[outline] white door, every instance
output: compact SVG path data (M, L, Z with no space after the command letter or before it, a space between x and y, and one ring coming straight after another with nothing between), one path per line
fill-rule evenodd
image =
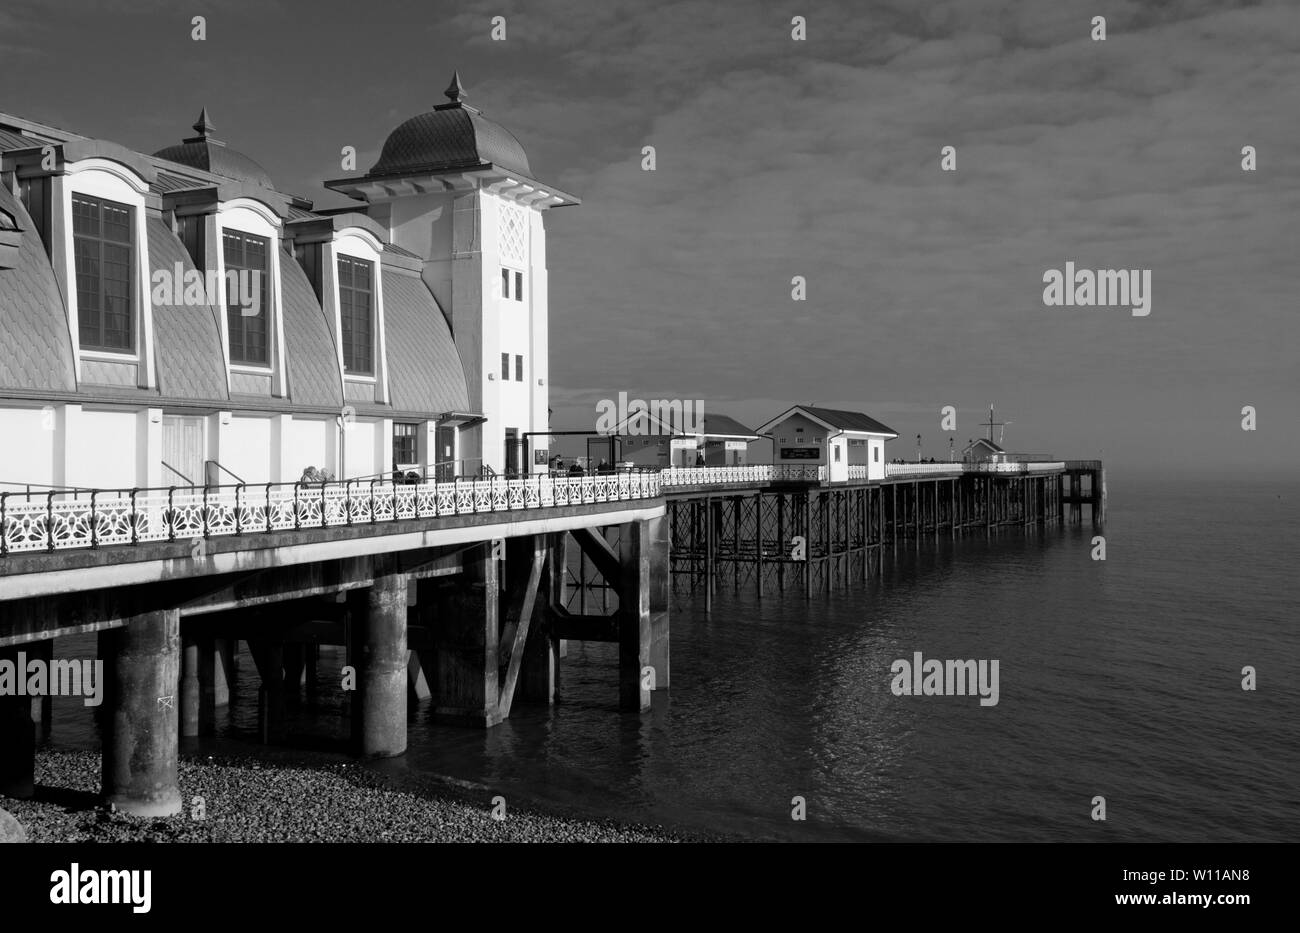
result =
M848 463L846 441L841 437L831 441L829 445L829 481L846 481L848 477Z
M162 427L162 462L161 478L163 486L200 486L204 485L205 441L205 426L203 417L189 417L164 415Z

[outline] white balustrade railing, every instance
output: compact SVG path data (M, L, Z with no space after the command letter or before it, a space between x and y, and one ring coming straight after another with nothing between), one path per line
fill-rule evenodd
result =
M752 465L689 467L666 467L660 474L662 487L672 487L742 483L800 481L815 482L825 478L825 467L814 465L757 464Z
M351 525L361 525L466 514L601 503L659 497L661 476L654 470L566 476L500 477L400 485L384 482L338 482L322 484L278 484L113 491L86 490L37 493L0 492L0 554L80 548Z
M940 463L889 463L885 465L885 476L913 475L960 474L965 472L964 464L956 462L944 462Z

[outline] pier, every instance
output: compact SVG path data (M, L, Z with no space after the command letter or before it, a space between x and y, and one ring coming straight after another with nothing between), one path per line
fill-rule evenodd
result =
M750 466L667 471L663 482L671 531L671 575L676 590L701 595L709 608L720 586L749 587L760 597L767 591L813 594L867 579L882 564L886 551L969 534L990 535L1003 528L1081 522L1085 504L1095 526L1104 522L1104 471L1101 461L888 464L884 480L866 480L865 468L851 469L848 482L828 482L825 467Z
M334 484L177 490L0 493L0 658L51 658L53 638L97 632L108 683L103 710L103 798L126 812L151 817L180 811L176 779L178 739L212 731L218 709L229 702L234 645L244 639L257 665L262 739L281 740L286 696L299 690L322 645L342 646L355 683L339 685L349 695L354 753L367 758L401 755L406 749L408 699L433 699L436 717L483 728L508 718L515 702L553 703L557 691L561 639L605 640L619 644L619 709L635 712L649 709L651 690L668 688L667 536L657 474L640 472L605 476L472 480L410 485ZM0 697L0 795L31 796L36 716L48 718L48 702L13 695ZM583 553L617 595L613 613L572 613L561 605L562 572L568 547ZM619 545L608 545L603 529L614 529Z

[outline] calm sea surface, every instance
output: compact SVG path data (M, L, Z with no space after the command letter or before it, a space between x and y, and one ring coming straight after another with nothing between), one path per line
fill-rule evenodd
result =
M1090 560L1092 528L1086 525L941 542L887 557L883 578L814 599L720 589L712 614L682 595L673 602L671 694L655 694L653 711L642 717L617 713L616 647L572 644L563 666L562 701L550 711L519 705L507 723L486 732L432 724L427 703L413 709L408 755L372 766L417 785L452 779L516 801L539 803L569 812L771 839L1252 841L1300 839L1300 581L1300 484L1279 480L1168 482L1111 473L1105 562ZM1000 702L983 708L976 697L894 697L889 665L918 651L926 658L999 660ZM265 754L251 741L256 722L256 684L251 659L241 654L239 688L221 735L185 750ZM293 744L317 750L347 733L328 696L295 716ZM95 729L76 701L58 700L51 742L57 746L95 746ZM59 655L86 657L94 639L62 639ZM326 649L318 676L336 684L340 657ZM1245 664L1258 670L1258 691L1240 689ZM1089 819L1095 795L1106 797L1107 822ZM789 818L794 796L806 798L807 821ZM296 752L277 749L268 756L291 761Z

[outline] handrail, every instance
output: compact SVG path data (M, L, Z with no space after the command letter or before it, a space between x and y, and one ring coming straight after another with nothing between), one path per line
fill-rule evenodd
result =
M195 483L192 479L174 467L164 460L160 460L161 465L168 469L186 482L186 484L192 487L196 487L201 484Z
M208 462L213 464L220 471L228 475L234 479L240 484L246 485L246 481L241 477L231 471L218 461L214 460L209 460Z
M661 493L659 470L644 469L560 477L539 473L523 477L453 477L451 481L398 484L382 478L311 483L266 483L264 493L250 494L246 483L187 488L178 486L134 488L129 490L90 490L90 500L64 497L54 489L35 500L23 493L0 492L0 556L26 552L189 541L230 535L384 523L458 515L657 498Z

